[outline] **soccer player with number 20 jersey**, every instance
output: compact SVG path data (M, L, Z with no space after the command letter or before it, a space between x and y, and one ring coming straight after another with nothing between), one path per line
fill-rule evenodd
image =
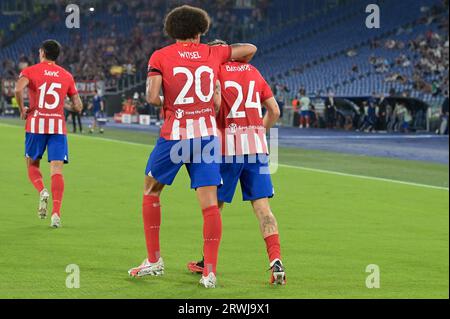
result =
M222 210L224 203L231 203L238 183L240 181L244 201L250 201L260 225L260 229L266 244L271 272L270 283L275 284L285 284L286 280L284 267L281 261L281 256L277 222L270 208L269 201L274 193L268 166L268 147L266 137L266 131L272 127L278 120L280 113L278 105L269 86L257 69L248 63L228 62L221 66L219 76L221 91L220 109L217 117L218 127L221 137L223 159L221 165L221 175L223 179L223 185L218 191L219 206ZM204 267L204 260L188 263L189 270L193 272L201 272ZM217 40L209 45L221 45L223 41ZM267 112L263 118L261 106L266 108Z
M200 43L200 39L209 29L210 19L207 13L201 9L185 5L172 10L165 19L165 31L176 43L153 52L149 62L147 89L147 100L150 104L163 107L165 121L161 131L161 135L149 158L145 174L143 204L143 217L147 251L147 257L141 265L129 270L129 274L134 277L149 275L162 275L164 271L164 264L160 254L159 235L161 216L160 195L165 185L171 185L181 166L185 165L191 180L191 188L196 190L197 196L203 215L203 232L204 244L203 248L205 265L200 283L207 288L214 288L216 284L216 268L222 231L222 225L217 196L217 188L221 185L220 164L220 146L217 137L217 128L213 98L218 79L220 66L230 60L249 62L256 52L256 47L249 44L222 45L213 47ZM180 149L189 150L187 154L179 155ZM160 97L161 88L164 98ZM204 153L210 154L206 159Z
M22 119L26 121L25 154L29 179L39 193L40 197L38 213L39 217L43 219L47 217L47 205L50 195L44 185L40 167L40 161L46 149L51 172L51 189L53 204L51 222L51 226L56 228L60 227L61 206L64 189L64 181L62 173L63 164L68 162L68 151L64 110L64 99L68 95L72 102L74 111L81 112L82 104L76 88L74 80L71 74L56 64L60 51L60 44L54 40L46 40L39 49L40 63L26 68L22 71L16 84L15 93L19 106ZM24 106L23 90L28 86L29 102L29 108Z

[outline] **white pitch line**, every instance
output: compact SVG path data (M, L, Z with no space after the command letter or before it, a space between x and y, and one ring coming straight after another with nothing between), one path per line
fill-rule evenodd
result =
M432 189L449 191L449 188L418 183L402 181L398 180L384 178L369 176L345 173L334 171L319 169L291 165L283 164L277 164L281 167L296 169L313 172L340 176L347 177L357 178L361 179L378 181L387 182L405 185Z
M432 189L439 190L449 191L449 187L443 187L417 183L384 178L353 174L344 173L335 171L319 169L297 166L285 164L277 164L281 167L296 169L313 172L348 177L377 181L393 183L402 185L419 187ZM73 137L93 139L103 141L117 143L142 147L146 146L150 147L154 147L154 145L119 140L101 137L90 136L76 135L69 135L69 137ZM21 128L19 126L2 123L0 123L0 126L6 126L10 127Z
M281 167L296 169L313 172L340 176L347 177L357 178L361 179L377 181L394 183L403 185L419 187L440 190L444 190L449 191L449 188L430 185L403 181L391 179L376 177L352 174L328 170L317 169L299 166L290 165L284 164L277 164ZM78 135L73 135L77 137L88 138L94 138L98 140L104 140L104 141L120 143L129 145L155 147L151 144L145 144L112 139L99 137L93 137Z

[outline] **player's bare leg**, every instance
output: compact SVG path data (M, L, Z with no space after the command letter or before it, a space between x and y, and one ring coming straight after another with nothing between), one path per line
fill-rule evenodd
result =
M51 184L52 202L53 202L51 222L51 227L57 228L61 227L61 208L64 190L64 184L63 171L64 161L50 161Z
M147 251L147 257L142 264L137 267L133 268L128 271L129 275L133 277L140 277L148 275L159 276L164 275L164 263L160 253L159 234L161 219L160 195L165 185L160 183L152 177L146 175L144 182L143 209L142 207L143 215L144 229Z
M49 191L44 187L42 175L40 169L40 160L34 160L30 158L26 158L26 162L28 174L29 179L35 188L39 193L39 197L38 216L40 219L44 219L47 217L48 209Z
M217 199L217 186L208 186L206 187L201 187L197 189L197 197L202 210L204 222L203 227L203 232L204 244L203 248L204 258L204 265L202 277L200 281L200 284L207 288L215 288L216 284L216 268L217 264L219 247L222 234L222 224L220 212Z
M271 210L268 198L263 198L251 202L255 214L259 222L261 233L265 241L270 264L271 274L270 282L273 284L280 284L282 285L286 283L285 271L281 260L280 245L279 238L277 221Z

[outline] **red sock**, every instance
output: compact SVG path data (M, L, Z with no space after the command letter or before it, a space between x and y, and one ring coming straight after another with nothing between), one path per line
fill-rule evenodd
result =
M53 174L51 178L51 188L53 203L53 209L52 214L55 213L60 217L60 213L62 201L64 190L64 182L63 175L61 174Z
M158 196L144 195L143 200L143 214L144 230L146 242L148 259L150 262L154 263L158 261L160 257L160 252L159 235L161 220L161 213L160 200Z
M266 243L266 247L269 259L269 263L276 259L281 259L279 235L278 234L274 234L269 236L264 239Z
M218 206L212 206L203 210L203 214L204 224L203 228L204 246L203 250L204 254L204 268L203 275L206 276L211 272L216 273L216 268L217 264L219 247L222 234L222 224L220 212Z
M40 171L39 167L33 165L29 165L28 168L28 176L31 182L36 189L39 193L44 189L44 186L41 172Z

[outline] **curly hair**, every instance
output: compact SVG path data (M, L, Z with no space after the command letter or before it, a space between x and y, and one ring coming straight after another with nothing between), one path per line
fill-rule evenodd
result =
M173 39L180 40L194 39L200 34L202 35L208 32L211 22L211 20L207 12L202 9L187 5L183 5L174 9L167 14L164 24L164 29L167 35Z

